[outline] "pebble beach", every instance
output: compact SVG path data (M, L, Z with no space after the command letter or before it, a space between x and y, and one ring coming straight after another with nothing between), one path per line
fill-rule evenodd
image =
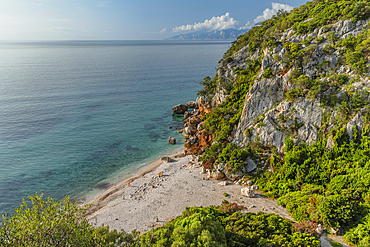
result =
M159 160L149 165L137 175L122 182L103 193L90 203L91 207L88 214L88 219L93 223L99 225L103 224L118 230L122 229L129 232L135 229L143 233L165 224L172 219L182 214L186 207L199 206L221 205L222 201L226 200L230 202L235 202L246 207L246 211L255 213L259 212L274 213L286 218L293 220L286 209L278 205L275 200L269 199L264 197L261 192L257 191L256 196L252 198L245 197L241 193L241 189L245 186L233 184L229 181L208 179L201 166L191 162L193 158L191 155L185 156L181 152L171 156L171 162L163 162Z

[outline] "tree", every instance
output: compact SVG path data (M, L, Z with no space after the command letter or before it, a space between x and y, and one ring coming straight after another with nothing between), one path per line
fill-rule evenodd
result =
M86 208L79 207L76 202L71 202L67 195L64 200L58 201L49 197L44 201L42 192L40 196L36 193L32 196L27 196L31 203L32 207L28 205L25 199L22 199L22 203L11 215L3 214L0 223L0 246L72 246L110 246L125 245L134 240L134 238L131 234L127 234L123 231L109 231L109 226L94 228L85 217Z

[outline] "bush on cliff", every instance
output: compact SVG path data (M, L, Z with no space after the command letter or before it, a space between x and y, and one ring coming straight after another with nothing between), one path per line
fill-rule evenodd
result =
M42 192L40 196L36 194L28 197L32 206L31 206L23 199L21 204L10 216L6 214L2 215L0 223L0 246L103 246L114 246L121 245L126 246L130 243L134 242L135 235L127 234L123 231L110 231L108 226L103 226L95 228L91 225L85 217L85 210L77 206L76 202L71 202L67 196L64 200L58 201L50 198L44 199Z

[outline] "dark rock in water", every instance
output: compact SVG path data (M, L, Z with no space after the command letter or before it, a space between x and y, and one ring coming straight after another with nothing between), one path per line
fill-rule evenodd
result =
M168 143L173 145L176 144L176 139L172 137L169 137L168 139Z
M97 189L104 190L108 189L108 188L112 187L112 184L105 182L101 182L103 183L100 183L95 186Z
M139 151L140 149L136 147L132 147L131 145L127 145L125 148L126 150L133 151Z
M122 145L123 141L119 141L119 142L114 143L107 148L110 149L114 149L119 147L121 143Z
M161 161L164 162L168 163L172 162L172 159L169 157L165 156L161 158Z
M150 133L149 136L151 139L156 139L161 137L157 134L155 133Z
M163 121L163 118L151 118L153 119L149 119L154 122L159 122Z
M192 109L197 108L198 108L198 103L197 105L196 101L188 101L190 102L186 102L184 105L189 108L194 108Z
M155 125L153 124L145 124L144 127L146 130L151 130L155 128Z
M182 104L178 104L180 105L177 105L173 107L172 108L174 114L184 114L185 112L186 110L187 112L188 107Z

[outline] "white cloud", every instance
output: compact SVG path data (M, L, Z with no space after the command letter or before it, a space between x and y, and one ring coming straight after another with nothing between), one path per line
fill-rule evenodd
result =
M164 33L167 32L167 29L165 28L161 30L160 33Z
M251 21L248 21L244 26L239 28L238 30L240 30L251 29L254 25L249 22Z
M272 3L272 9L267 8L263 11L262 15L259 15L255 20L254 18L254 23L262 22L263 21L269 19L274 15L280 10L283 10L288 12L292 10L294 8L291 6L286 4L276 3Z
M83 32L81 31L76 29L65 27L51 27L48 29L60 31L73 32Z
M215 17L213 17L209 20L205 20L205 21L201 23L202 22L192 24L184 25L177 27L173 28L173 32L186 31L208 30L222 30L231 28L235 28L238 22L233 18L229 16L231 15L227 12L226 14L221 16Z

